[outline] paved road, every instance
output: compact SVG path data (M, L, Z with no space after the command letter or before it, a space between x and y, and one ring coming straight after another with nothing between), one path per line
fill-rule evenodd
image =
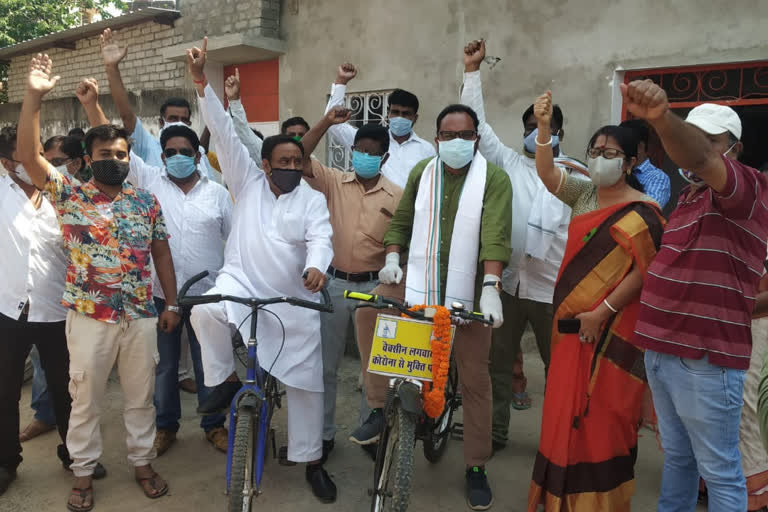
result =
M119 383L112 381L110 385L109 399L103 417L104 455L102 459L109 472L108 478L95 484L96 510L116 512L155 511L225 511L224 478L225 455L215 451L205 440L194 412L195 404L191 395L183 394L184 415L178 441L154 466L170 483L170 494L155 501L146 499L132 479L132 472L126 462L121 410L122 404ZM350 358L345 360L339 390L341 397L339 406L340 428L335 449L327 466L339 488L339 499L334 506L323 505L314 499L304 479L303 466L283 467L272 461L267 469L262 493L253 510L305 512L327 510L357 512L368 510L367 490L371 477L372 463L362 451L345 440L357 423L360 394L356 391L358 362ZM512 420L513 442L488 463L489 478L495 493L495 511L524 511L532 465L537 448L543 388L543 367L536 353L526 355L526 369L535 407L527 411L513 411ZM64 509L71 482L69 474L63 471L54 454L58 437L51 433L23 445L25 461L20 468L19 478L0 500L0 512L60 511ZM461 441L452 441L444 458L438 465L431 465L418 455L410 510L467 511L464 496ZM652 433L644 431L640 444L633 512L654 512L659 485L662 457ZM31 386L26 385L22 397L22 426L32 418L29 403ZM279 411L276 420L280 432L277 439L284 439L285 411Z

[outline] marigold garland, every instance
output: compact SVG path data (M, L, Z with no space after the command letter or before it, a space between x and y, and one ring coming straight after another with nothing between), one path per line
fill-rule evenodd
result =
M431 345L432 355L432 387L427 391L426 385L423 393L424 399L424 411L430 418L438 418L443 413L445 402L445 392L450 366L451 334L451 320L450 311L443 306L433 306L420 305L410 308L410 311L422 311L428 307L435 308L436 312L433 321Z

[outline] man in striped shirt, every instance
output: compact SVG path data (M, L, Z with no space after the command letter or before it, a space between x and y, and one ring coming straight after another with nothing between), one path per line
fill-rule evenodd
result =
M670 217L656 258L648 270L643 289L634 340L636 344L646 349L645 363L657 413L665 459L658 510L691 510L696 506L698 474L704 478L709 492L709 510L738 511L747 509L746 487L738 448L740 420L745 372L749 365L752 344L750 322L755 303L758 282L762 274L768 236L768 179L757 171L736 161L740 152L741 121L731 108L708 103L692 109L685 122L670 111L665 91L650 81L637 81L621 87L627 107L636 117L646 119L658 134L669 157L681 167L681 174L692 184L682 190L677 207Z

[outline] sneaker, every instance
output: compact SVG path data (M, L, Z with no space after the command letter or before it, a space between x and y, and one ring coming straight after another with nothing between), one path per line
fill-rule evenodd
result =
M467 503L471 510L486 510L490 509L493 503L493 498L491 490L488 484L487 475L484 466L474 466L466 470L466 487Z
M223 427L216 427L206 433L206 438L218 451L226 453L228 450L228 431Z
M349 440L359 445L368 445L373 444L379 441L381 433L384 427L384 417L382 409L378 408L372 410L366 421L351 434Z
M219 414L229 409L233 399L242 386L242 382L225 381L213 388L213 389L207 398L197 408L198 413L204 415L212 415Z
M336 486L321 464L308 464L306 468L306 480L310 485L315 496L323 503L332 503L336 500L337 494L337 490Z
M166 429L157 429L155 438L154 443L154 447L156 451L158 457L163 455L171 446L176 440L176 432Z

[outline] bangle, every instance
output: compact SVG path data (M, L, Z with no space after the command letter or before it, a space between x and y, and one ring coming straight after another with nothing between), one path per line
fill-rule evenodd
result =
M552 144L552 137L545 143L540 143L538 140L538 136L535 140L535 144L542 147L549 146Z
M614 313L618 313L618 310L616 309L608 303L607 298L606 300L605 298L603 302L606 307Z
M199 80L194 80L194 77L193 79L193 83L199 85L203 84L206 80L206 79L205 75L203 75L202 79L198 81Z

